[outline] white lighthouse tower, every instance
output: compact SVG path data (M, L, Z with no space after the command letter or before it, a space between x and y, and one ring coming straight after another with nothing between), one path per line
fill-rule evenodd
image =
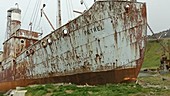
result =
M20 29L21 23L21 10L18 8L12 8L8 10L7 13L8 13L7 16L7 33L6 34L8 40L11 36L13 36L16 31Z

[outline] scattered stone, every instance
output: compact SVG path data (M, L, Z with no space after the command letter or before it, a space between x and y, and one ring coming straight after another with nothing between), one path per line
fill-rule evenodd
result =
M164 81L168 79L162 78L163 82Z
M155 93L154 92L150 92L150 95L155 95Z
M92 91L88 91L88 94L92 95L94 93Z
M71 90L66 90L65 92L69 94L73 93L75 91Z
M24 87L16 87L16 90L24 90L26 88Z
M164 86L164 89L170 89L166 86Z
M25 93L28 91L26 90L13 90L6 96L25 96Z
M144 69L143 71L147 72L148 70L149 69Z
M44 96L52 96L53 93L48 93Z

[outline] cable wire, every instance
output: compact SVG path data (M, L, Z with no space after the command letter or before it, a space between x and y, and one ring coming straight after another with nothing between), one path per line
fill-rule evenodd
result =
M165 46L160 42L159 43L159 39L156 37L154 32L148 23L147 24L147 25L149 29L153 35L154 37L157 41L163 48L166 52L170 53L169 50L167 50Z
M68 4L68 0L66 0L66 3L68 15L67 14L68 17L68 21L70 17L69 7Z
M22 19L23 22L24 20L26 15L31 2L31 0L29 0L29 2L26 8L26 10Z

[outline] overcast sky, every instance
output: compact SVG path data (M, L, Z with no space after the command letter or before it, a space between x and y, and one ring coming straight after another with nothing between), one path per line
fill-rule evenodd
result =
M22 27L20 28L27 29L29 28L29 23L30 23L33 12L34 7L37 1L38 0L0 0L0 41L0 50L2 50L2 43L4 42L5 38L6 26L6 22L7 10L11 8L12 7L16 7L15 4L16 3L20 4L19 5L19 7L22 11ZM147 6L148 22L154 31L155 32L157 32L169 29L170 27L170 11L168 11L168 10L170 6L170 0L139 0L137 1L146 2ZM80 0L61 0L63 13L62 14L62 18L63 16L62 22L65 23L70 19L79 14L76 14L70 13L70 9L73 9L77 11L82 11L86 9L86 7L81 5L80 2ZM54 26L56 26L55 17L56 19L57 7L57 0L41 0L43 1L41 2L46 4L46 6L44 9L45 12ZM42 23L41 22L42 29L39 27L35 25L35 27L34 28L43 30L44 35L50 33L51 28L47 22L43 17L41 21ZM84 0L86 4L87 7L90 7L93 3L94 0ZM35 17L37 17L37 22L40 20L40 12L38 12L39 14ZM148 34L151 34L149 31ZM66 7L66 5L68 6L70 7ZM72 4L70 3L71 1L72 3Z

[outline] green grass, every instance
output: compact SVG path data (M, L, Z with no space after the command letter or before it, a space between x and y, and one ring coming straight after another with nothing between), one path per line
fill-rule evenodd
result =
M157 67L155 68L159 67L160 63L160 59L162 54L164 54L165 53L168 57L168 52L166 52L162 46L161 47L160 43L165 46L168 51L168 40L166 39L162 40L160 40L159 44L156 40L148 41L147 43L147 47L146 48L144 62L142 67L145 68L153 68Z
M49 96L49 95L46 94L50 94L50 96L142 96L150 95L152 91L152 94L156 94L156 96L159 95L157 96L164 94L170 94L169 90L162 89L156 88L144 88L140 85L134 83L130 83L128 84L109 84L97 86L91 86L79 87L75 85L48 85L49 87L46 85L41 85L34 87L29 87L25 88L29 91L26 94L26 96Z

